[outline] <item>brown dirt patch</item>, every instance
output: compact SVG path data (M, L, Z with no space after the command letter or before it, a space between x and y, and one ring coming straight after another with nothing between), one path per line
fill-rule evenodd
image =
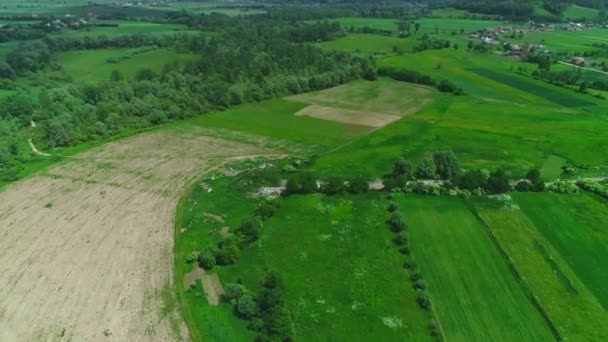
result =
M192 271L188 273L184 276L184 288L188 288L197 280L202 278L204 274L204 269L202 268L197 264L195 264Z
M230 227L226 226L224 227L222 227L220 231L220 235L223 236L227 236L230 230Z
M205 218L218 222L222 223L223 221L224 223L224 218L220 215L219 215L212 213L208 212L204 212L203 214Z
M174 218L177 201L186 186L206 173L216 170L229 161L270 152L258 146L203 136L193 130L188 132L160 131L139 135L93 149L49 170L47 176L37 176L9 185L0 195L0 341L54 341L62 330L74 341L171 341L176 337L170 319L163 311L162 289L172 281ZM205 281L214 301L222 292L220 280L209 275ZM113 168L99 168L100 163L111 163Z
M306 107L296 113L296 115L303 115L326 120L372 127L381 127L398 120L402 117L401 116L392 114L355 110L317 105L312 104Z
M221 298L224 293L224 289L217 274L209 274L203 273L201 280L204 292L207 300L210 305L219 305L221 301Z

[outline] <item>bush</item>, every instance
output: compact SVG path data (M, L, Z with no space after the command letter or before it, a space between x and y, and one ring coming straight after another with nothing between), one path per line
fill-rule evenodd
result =
M349 191L347 192L354 194L358 194L365 193L369 191L369 185L368 181L365 177L361 176L358 176L353 178L348 181L349 185L347 190Z
M471 170L473 171L468 171L461 175L457 175L452 179L452 183L462 189L473 190L481 188L481 189L486 188L488 183L488 179L487 175L483 172L479 170Z
M252 242L256 241L259 237L262 231L262 224L260 220L256 217L250 217L241 221L240 225L236 228L236 233L243 238L245 242Z
M201 267L207 270L211 270L216 264L216 258L213 250L209 248L204 248L199 254L197 259L200 267Z
M422 293L418 295L417 302L422 309L429 310L431 307L431 301L429 296L425 293Z
M387 210L392 213L393 212L397 211L398 209L398 204L394 202L391 202L388 207Z
M405 262L403 266L406 269L411 270L415 270L417 266L415 262L409 260Z
M220 265L228 265L236 263L238 260L240 250L239 245L239 241L234 237L230 237L221 241L218 245L218 249L216 249L215 254L216 263Z
M522 192L527 192L532 191L533 187L532 183L528 180L521 180L516 184L515 189L516 190Z
M280 208L280 204L278 201L274 200L275 201L264 201L260 203L256 209L256 215L262 220L266 220L274 215L279 208Z
M340 178L336 177L331 177L333 178L329 178L322 188L321 191L327 195L336 195L343 194L346 190L346 186L344 180Z
M433 159L435 163L437 174L440 178L445 180L452 179L456 175L460 174L460 165L456 157L452 151L437 151L433 153Z
M579 187L575 184L569 181L563 180L559 180L550 184L546 187L547 191L556 192L554 193L572 194L576 194L580 191Z
M487 187L488 192L495 194L505 193L509 191L509 178L505 171L499 168L489 176Z
M415 282L420 279L422 278L420 273L416 270L413 270L410 274L409 276L411 281Z
M415 176L420 179L435 179L437 170L435 163L432 156L428 155L422 159L416 167Z
M415 289L424 290L427 288L427 284L426 284L425 280L421 279L418 279L418 280L414 282L414 287Z
M222 300L225 302L230 302L237 299L241 297L249 292L246 287L241 284L235 283L227 283L224 287L224 293L222 296Z
M400 232L405 230L406 228L406 223L404 219L400 213L398 212L394 212L390 217L387 222L390 228L393 232Z
M245 319L250 319L258 314L258 307L252 296L248 294L245 294L238 298L236 304L235 309L238 316Z
M404 246L400 248L399 251L401 254L408 255L410 252L410 250L409 246Z
M400 231L396 236L394 240L395 244L399 245L400 246L404 246L408 244L409 239L406 231Z

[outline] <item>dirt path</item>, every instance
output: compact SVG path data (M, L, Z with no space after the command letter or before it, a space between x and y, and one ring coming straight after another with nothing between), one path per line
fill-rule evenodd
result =
M50 154L39 151L35 145L34 144L31 138L29 138L28 141L28 143L33 153L41 156L48 157L53 156Z
M48 176L37 176L9 185L0 195L0 341L165 341L180 340L185 331L177 315L161 308L169 306L166 288L172 281L173 224L176 204L185 186L205 174L213 171L232 161L277 154L255 145L239 143L200 135L171 132L152 132L104 145L48 170Z
M603 74L608 75L608 72L606 72L599 70L591 68L581 66L570 63L565 62L563 61L559 61L558 63L569 66L582 69L600 73Z

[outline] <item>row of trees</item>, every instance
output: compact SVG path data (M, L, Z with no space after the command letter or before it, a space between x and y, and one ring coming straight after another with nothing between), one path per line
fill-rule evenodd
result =
M464 91L449 80L445 80L437 81L425 74L416 71L399 68L383 66L383 67L378 68L377 73L378 75L392 78L399 81L408 82L436 87L439 91L452 93L455 95L463 95Z
M300 194L323 193L327 195L339 195L347 193L358 194L367 192L370 190L368 179L362 176L358 176L347 179L339 177L330 177L323 181L318 180L317 176L313 173L303 172L291 176L287 180L283 194L284 196L288 196L296 194Z

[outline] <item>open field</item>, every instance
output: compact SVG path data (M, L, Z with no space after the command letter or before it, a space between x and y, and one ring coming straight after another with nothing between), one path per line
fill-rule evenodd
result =
M378 193L369 195L330 198L322 196L295 196L282 200L280 210L264 224L264 234L261 240L244 251L236 265L216 267L213 271L217 273L224 284L241 280L248 288L255 289L266 268L279 271L287 289L285 301L293 315L296 339L304 338L311 341L323 341L332 336L361 340L376 338L386 341L428 341L433 340L426 329L431 316L419 308L415 302L415 295L405 274L401 271L402 257L392 245L391 234L384 225L386 203ZM188 217L179 236L177 264L179 269L190 252L219 240L218 230L222 226L236 227L240 219L255 208L255 201L240 191L237 177L204 181L213 188L212 192L203 191L198 186L188 198L182 212ZM230 305L207 306L197 287L186 294L186 306L192 313L198 337L216 340L235 340L249 336L242 328L245 323L232 316ZM203 218L205 211L223 217L223 223ZM387 319L396 323L390 328Z
M501 248L507 255L528 291L537 299L538 303L562 338L566 340L587 340L600 341L608 339L608 327L604 324L608 319L608 314L590 291L581 281L562 256L540 232L523 211L516 207L510 207L498 201L487 199L477 200L475 206L478 213L495 237Z
M180 54L174 51L167 49L123 48L125 49L106 49L84 50L65 52L58 54L57 60L63 67L66 73L71 76L74 81L91 82L101 82L108 81L113 70L120 71L126 78L131 79L142 68L149 68L158 73L162 70L165 65L171 63L176 63L183 65L195 59L195 55L189 54Z
M161 131L140 135L93 149L49 170L46 174L33 177L7 187L0 195L0 268L3 275L0 279L0 339L7 341L55 340L61 338L75 340L103 340L105 335L117 340L150 340L167 341L185 333L175 311L175 300L170 289L172 276L173 221L177 200L185 186L194 179L230 160L271 153L261 145L240 143L206 136L203 129L191 129L187 132Z
M564 12L562 16L568 20L591 20L597 17L599 13L597 9L579 6L575 4L571 4L573 5L568 6Z
M462 200L453 198L404 196L397 198L410 230L413 258L419 266L423 278L427 281L433 304L447 340L470 341L549 341L553 338L542 317L514 278L505 261L498 252L482 226Z
M411 51L416 44L416 41L412 39L407 39L391 36L387 36L371 34L350 34L345 37L334 40L318 43L322 47L328 49L352 52L360 53L377 54L383 55L392 53L396 50L407 51Z
M608 311L608 293L604 285L608 282L608 275L605 271L605 266L608 261L608 205L606 201L585 193L578 195L570 195L519 193L513 196L522 209L552 246L563 258L585 286L590 290L601 305Z

